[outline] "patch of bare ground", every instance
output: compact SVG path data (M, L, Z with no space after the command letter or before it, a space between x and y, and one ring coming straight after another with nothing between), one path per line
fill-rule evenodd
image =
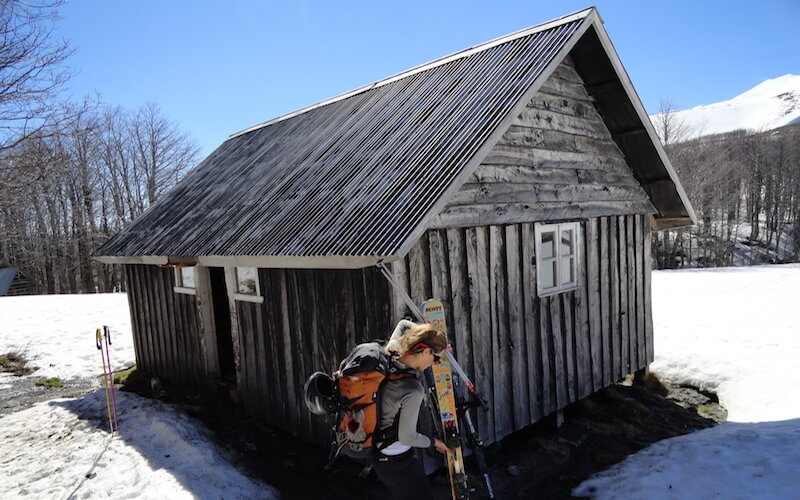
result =
M37 385L36 382L42 379L35 377L17 377L9 379L5 379L4 383L0 383L0 417L26 409L40 402L60 398L66 398L79 397L98 387L100 383L96 380L91 378L80 378L63 381L63 386L55 387L43 385Z
M661 383L656 377L648 376L611 386L567 407L563 412L563 424L557 428L555 417L551 416L488 447L486 452L497 497L511 499L569 499L571 490L585 479L657 441L710 427L725 417L714 396L688 387L674 387ZM326 470L328 450L302 441L237 410L234 404L220 404L220 399L179 392L175 387L166 387L166 401L171 401L211 429L219 445L229 450L242 469L279 489L285 499L386 499L389 495L373 474L359 478L362 465L341 457L330 470ZM467 458L472 499L489 498L472 458ZM450 498L447 475L441 470L431 477L437 500ZM130 385L134 392L150 397L151 389L143 376L140 383Z

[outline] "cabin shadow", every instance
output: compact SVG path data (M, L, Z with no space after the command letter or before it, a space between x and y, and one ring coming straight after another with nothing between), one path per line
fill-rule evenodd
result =
M137 451L154 473L158 471L166 471L191 494L197 498L214 497L225 494L226 490L236 491L237 484L228 481L216 486L203 469L196 468L191 457L185 457L185 446L209 448L215 457L208 458L205 450L197 450L199 455L212 467L227 460L245 476L257 483L262 482L237 466L235 454L231 454L222 443L215 442L207 428L175 405L140 397L124 391L116 391L118 426L114 440L120 440ZM110 429L105 390L98 389L78 398L50 401L50 405L59 406L73 413L79 420L92 428L108 433ZM71 493L69 498L73 498L80 494L82 486L93 478L97 471L98 464L102 463L113 441L105 439L105 443L91 464L87 463L84 478ZM258 494L250 498L277 498L272 488L265 484Z
M569 498L571 490L584 480L657 441L713 426L714 422L698 415L695 411L683 408L644 385L625 386L613 385L567 407L562 411L563 423L557 428L555 417L546 418L493 444L486 451L496 494L503 498ZM339 458L330 470L325 470L329 451L267 424L262 419L248 415L240 405L190 393L182 393L176 387L167 387L170 406L195 419L196 424L210 432L199 431L219 446L231 452L231 461L241 470L278 490L283 498L363 499L387 498L388 493L372 473L365 478L359 477L362 465L344 458ZM174 459L155 452L152 446L133 435L134 430L125 428L138 420L131 412L138 407L162 403L123 396L120 406L121 438L140 451L154 469L172 469ZM108 430L104 393L100 389L78 400L54 402L67 408L97 428ZM467 457L472 499L489 498L472 457ZM449 498L448 479L441 469L430 478L437 499ZM175 477L189 490L201 496L204 485L177 472Z

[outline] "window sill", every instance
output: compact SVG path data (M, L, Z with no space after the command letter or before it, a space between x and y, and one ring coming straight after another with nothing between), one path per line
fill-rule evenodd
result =
M184 294L192 295L196 295L196 291L194 288L190 288L174 286L174 292Z
M238 301L257 303L263 303L265 297L261 296L244 294L238 293L234 293L234 299Z
M538 291L538 297L546 297L566 292L578 290L579 286L576 284L570 285L559 288Z

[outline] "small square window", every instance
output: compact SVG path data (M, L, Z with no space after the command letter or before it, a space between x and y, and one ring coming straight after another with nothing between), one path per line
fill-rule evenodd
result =
M259 295L257 288L258 283L257 278L257 269L254 267L236 267L237 289L238 293L248 295Z
M195 268L192 266L175 268L175 291L180 293L195 294L195 283L194 274Z
M234 275L236 282L236 289L234 295L235 300L256 303L263 303L264 298L261 294L257 267L238 266L234 268Z
M536 226L535 233L537 288L539 296L545 296L578 288L577 277L580 264L577 259L579 244L579 236L580 224L576 222L557 224L540 224Z
M184 267L180 269L180 286L187 288L195 288L194 277L194 267Z

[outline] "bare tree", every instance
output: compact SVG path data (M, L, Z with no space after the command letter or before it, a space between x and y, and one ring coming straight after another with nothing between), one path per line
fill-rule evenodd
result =
M198 149L185 133L181 132L176 124L165 118L156 104L149 102L139 109L130 121L130 129L133 142L133 155L135 167L144 177L144 193L147 205L153 204L163 191L175 184L180 177L194 162Z
M25 137L35 133L41 133L54 125L52 120L56 115L53 110L52 104L57 92L72 74L62 64L71 53L68 43L53 36L53 25L57 18L58 1L41 2L16 0L3 0L0 4L0 151L9 151Z
M679 111L675 103L667 99L661 99L660 104L660 109L653 119L653 123L657 133L663 145L668 147L673 144L683 142L689 139L691 131L687 123L678 114Z

